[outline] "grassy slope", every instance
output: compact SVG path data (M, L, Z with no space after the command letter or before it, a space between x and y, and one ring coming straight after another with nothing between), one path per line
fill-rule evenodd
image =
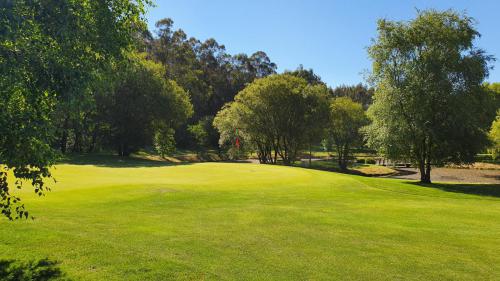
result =
M500 279L500 199L497 192L499 187L489 187L494 196L480 196L423 187L397 180L368 178L305 169L251 164L207 163L161 167L139 167L141 162L129 167L78 165L59 165L55 173L59 182L51 193L43 199L31 199L31 193L24 194L28 208L37 216L35 221L8 222L0 221L0 258L34 259L48 257L62 262L62 269L75 279L90 280L165 280L170 279L193 280L335 280L487 280Z

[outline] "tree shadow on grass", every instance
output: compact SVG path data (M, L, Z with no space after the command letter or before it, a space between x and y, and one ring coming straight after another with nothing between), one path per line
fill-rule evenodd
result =
M166 161L150 159L135 157L121 157L116 155L102 154L84 154L82 155L67 155L58 161L58 164L86 165L92 165L101 167L120 168L128 168L151 167L160 167L193 164L189 162L183 162L175 163Z
M405 176L414 175L418 173L418 170L410 168L396 168L394 169L396 172L390 176L396 177L401 176Z
M442 190L448 192L460 193L467 194L485 196L495 197L500 198L500 184L474 184L456 183L458 184L438 183L427 184L416 182L407 182L411 184L416 185L423 187L432 188Z
M58 262L53 261L46 259L42 259L36 261L22 262L15 260L0 260L0 280L7 281L37 281L70 280L61 270L58 266Z

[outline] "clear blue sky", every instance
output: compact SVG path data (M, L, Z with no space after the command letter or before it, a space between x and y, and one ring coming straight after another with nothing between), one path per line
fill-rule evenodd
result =
M465 11L477 20L477 27L482 36L476 44L500 60L500 0L475 1L471 0L408 1L402 0L381 1L371 0L360 1L352 0L332 1L322 0L224 0L156 0L156 7L150 8L147 17L150 30L154 30L154 23L161 18L169 17L174 20L175 28L181 28L190 36L203 40L214 37L220 44L224 44L229 54L244 53L250 54L259 50L265 51L278 66L280 72L286 69L292 70L303 64L305 68L313 68L329 86L334 86L364 82L364 73L372 67L365 49L376 35L376 21L380 18L395 20L407 20L414 17L417 9L434 8L440 10L452 8L461 11ZM496 62L488 80L500 82L500 62Z

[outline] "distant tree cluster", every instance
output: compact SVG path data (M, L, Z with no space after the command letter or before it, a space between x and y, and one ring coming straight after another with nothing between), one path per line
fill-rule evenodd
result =
M332 97L347 97L356 102L361 104L365 111L372 104L373 100L374 88L369 88L364 85L360 83L354 86L349 86L343 85L336 88L332 90Z
M177 134L179 144L185 146L192 146L200 148L207 147L216 147L219 137L217 132L207 120L212 119L225 103L232 101L235 95L255 79L264 77L276 73L276 64L272 62L265 52L259 51L251 55L243 54L231 55L226 52L225 46L220 44L214 39L209 39L203 42L193 37L189 38L182 29L174 30L172 19L167 18L156 22L157 32L157 37L151 36L147 43L147 48L151 57L164 65L166 69L165 78L176 81L189 95L194 108L194 115L182 125Z
M260 163L276 163L280 158L285 165L290 165L296 158L300 150L311 141L320 141L322 136L322 129L328 120L328 89L323 85L309 85L305 79L288 74L274 75L256 80L237 95L234 102L229 104L215 117L214 124L222 135L220 145L232 145L232 138L236 132L247 149L256 149Z
M159 144L172 139L169 135L174 135L175 146L182 146L203 150L207 148L217 148L219 135L212 125L213 118L226 102L232 101L235 95L254 79L267 76L276 72L276 66L264 52L259 51L250 56L243 54L232 56L226 53L225 48L212 38L202 42L194 38L190 38L181 30L173 30L173 20L167 18L156 22L157 31L155 36L145 29L133 35L135 51L123 61L117 61L97 77L95 85L83 94L60 106L57 134L57 145L63 153L69 152L80 153L106 149L112 149L125 156L145 147L153 147L164 156L166 152L173 153L175 149L167 149ZM169 101L159 103L160 97ZM159 91L165 92L160 96Z

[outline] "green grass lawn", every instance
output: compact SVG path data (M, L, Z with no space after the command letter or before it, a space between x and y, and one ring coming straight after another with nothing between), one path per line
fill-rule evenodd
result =
M98 165L83 161L70 165L58 165L54 173L58 182L45 198L35 198L27 187L22 191L28 209L37 218L33 221L0 222L0 258L27 260L47 257L61 262L61 267L72 279L80 280L346 280L500 280L500 186L473 186L444 184L427 187L399 180L362 177L300 168L253 164L223 163L206 163L166 166L145 161L120 162L111 160Z

